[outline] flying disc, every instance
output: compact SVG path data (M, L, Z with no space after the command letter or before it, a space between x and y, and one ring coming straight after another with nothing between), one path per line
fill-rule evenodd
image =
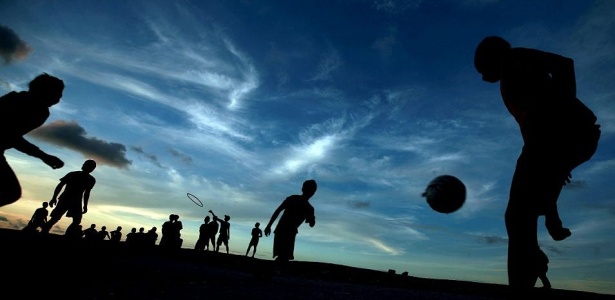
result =
M201 207L203 207L203 204L201 200L197 197L194 195L190 193L187 193L187 196L192 202Z

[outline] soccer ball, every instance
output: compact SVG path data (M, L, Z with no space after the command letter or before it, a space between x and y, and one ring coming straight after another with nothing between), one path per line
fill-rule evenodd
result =
M446 214L454 212L463 206L466 196L466 188L463 182L455 176L449 175L441 175L434 178L428 185L425 191L422 195L426 200L430 207L437 212Z

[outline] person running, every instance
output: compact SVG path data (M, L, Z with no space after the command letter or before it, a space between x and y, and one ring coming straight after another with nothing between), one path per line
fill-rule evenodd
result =
M82 219L82 215L87 213L91 191L96 183L96 179L90 174L96 167L96 162L90 159L85 161L82 166L80 171L76 171L70 172L60 179L59 183L55 189L52 198L49 203L50 208L57 204L50 214L50 219L45 226L43 232L48 233L51 228L61 219L64 214L68 217L72 217L72 222L67 229L67 231L80 224ZM58 196L63 189L62 195Z
M0 207L13 203L21 198L22 192L20 182L4 156L5 150L14 149L30 156L38 158L53 169L64 167L64 162L57 157L45 152L24 138L26 134L44 124L50 115L49 108L60 101L65 86L63 81L46 73L39 75L29 82L29 87L28 91L17 92L13 91L6 94L0 98Z

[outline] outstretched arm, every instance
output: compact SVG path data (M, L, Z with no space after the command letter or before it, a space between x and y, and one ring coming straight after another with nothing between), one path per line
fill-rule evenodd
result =
M43 151L39 148L22 137L21 137L16 140L13 148L21 152L31 156L36 157L40 159L45 163L54 169L63 168L64 162L57 157L48 154Z
M275 221L282 210L284 209L283 204L281 204L274 212L269 222L265 228L264 232L265 234L265 236L269 236L271 232L271 227L272 225Z

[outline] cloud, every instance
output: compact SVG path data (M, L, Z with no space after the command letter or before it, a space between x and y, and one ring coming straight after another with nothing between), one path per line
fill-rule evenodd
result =
M9 64L15 61L25 59L32 50L32 48L17 35L13 30L6 26L0 25L0 55L6 64Z
M86 137L86 133L85 129L75 122L58 120L40 127L29 133L29 135L36 138L53 144L71 149L81 153L84 157L94 159L98 163L120 168L127 168L132 162L125 157L126 146L118 143L109 142L93 137Z
M152 154L146 153L145 153L141 147L131 147L132 150L147 158L151 162L155 165L161 168L163 167L156 156Z
M193 160L192 157L180 152L177 150L173 148L169 147L168 149L169 151L173 156L178 158L183 162L188 165L192 164Z
M370 206L370 201L353 200L351 200L347 202L352 208L363 209L361 208L366 208Z
M313 77L308 80L313 81L322 81L331 80L331 74L340 67L342 66L342 60L337 50L331 49L320 62L317 67L316 73Z
M484 235L486 236L478 236L478 240L482 242L490 245L495 244L507 244L508 242L508 240L499 236L495 236L491 235L490 236Z

